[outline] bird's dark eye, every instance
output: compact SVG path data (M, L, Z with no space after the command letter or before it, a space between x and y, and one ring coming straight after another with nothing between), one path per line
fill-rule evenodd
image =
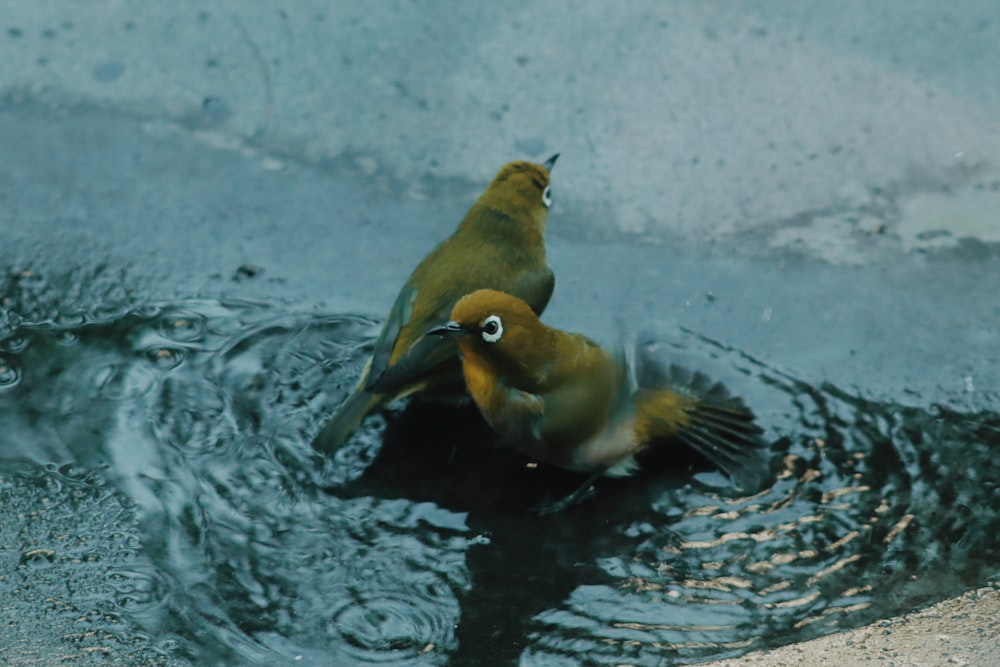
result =
M503 326L500 317L496 315L490 315L481 323L481 334L484 341L492 343L499 341L503 334Z
M542 202L545 207L548 208L551 206L552 200L552 193L551 186L546 186L542 194Z

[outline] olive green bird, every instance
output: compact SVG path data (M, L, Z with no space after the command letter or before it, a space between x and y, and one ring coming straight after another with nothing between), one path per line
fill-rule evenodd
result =
M766 465L760 456L761 429L753 423L754 415L718 383L711 385L703 375L668 369L649 358L627 360L610 353L588 338L545 326L529 305L517 297L496 290L479 290L460 299L453 308L450 321L428 330L428 336L454 338L460 351L467 389L488 423L501 436L533 460L588 474L587 482L568 498L550 508L555 511L579 499L599 476L630 476L638 467L636 457L648 449L682 442L726 472L737 485L746 491L757 490L767 477Z
M558 157L557 153L541 165L519 160L504 165L449 238L436 247L412 272L390 309L358 385L316 437L312 446L327 455L340 449L367 414L391 402L419 391L462 387L461 368L453 342L423 335L426 330L447 320L457 299L480 288L494 288L520 297L536 314L542 314L554 290L554 275L546 257L544 234L551 200L550 173Z

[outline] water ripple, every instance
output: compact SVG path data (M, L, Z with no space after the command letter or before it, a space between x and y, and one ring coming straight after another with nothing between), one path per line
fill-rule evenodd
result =
M536 615L532 646L521 656L523 665L541 665L585 653L594 665L659 665L666 659L723 657L858 625L885 614L888 590L895 605L921 605L943 572L982 571L965 557L977 548L995 553L999 545L987 531L1000 528L997 517L961 511L962 507L998 506L1000 489L990 462L986 435L994 438L1000 419L996 414L961 415L867 402L829 385L817 389L760 365L755 372L768 374L768 385L783 393L795 410L774 418L778 475L773 487L751 497L733 496L716 473L698 475L692 484L660 493L622 535L633 543L618 554L597 559L610 583L577 586L563 604ZM958 531L931 536L930 525L946 529L950 521ZM957 559L955 547L963 538L969 542ZM969 432L974 424L981 437Z
M20 367L12 361L0 355L0 392L12 390L20 383L21 377Z
M201 340L205 333L205 318L201 315L189 311L187 312L177 309L163 314L159 323L158 332L167 339L176 342L191 342Z
M411 589L365 591L365 595L354 601L345 596L342 607L333 610L328 632L343 641L351 658L362 663L397 664L408 663L414 658L442 647L448 648L454 645L454 617L450 614L431 614L433 610L442 608L438 596L424 595ZM451 596L446 590L446 598Z
M776 478L771 487L751 497L737 495L719 473L648 470L629 480L599 482L597 496L561 515L542 518L525 510L553 493L556 473L528 466L507 449L478 446L490 437L475 414L464 431L455 408L441 408L424 423L411 416L420 409L373 417L331 461L309 447L310 435L353 386L378 327L362 318L290 313L255 303L198 301L125 309L108 306L103 322L91 312L63 327L45 303L27 300L48 283L26 275L4 287L25 313L50 319L9 318L0 343L0 461L8 469L43 475L54 499L68 507L107 502L142 531L87 545L40 545L17 553L26 569L79 567L111 555L122 559L102 576L106 614L130 618L169 653L197 664L349 664L436 665L487 655L522 664L652 665L738 654L779 641L808 638L928 602L977 581L1000 553L1000 514L1000 475L992 448L1000 428L995 412L965 413L869 401L832 386L811 384L686 331L674 337L666 352L710 371L750 401L767 427Z

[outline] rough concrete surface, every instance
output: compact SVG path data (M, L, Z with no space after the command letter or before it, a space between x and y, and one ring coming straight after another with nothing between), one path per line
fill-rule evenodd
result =
M561 152L549 235L552 260L584 257L562 274L551 313L557 323L580 327L594 304L610 310L623 296L591 276L592 267L612 274L632 256L670 247L688 257L683 278L635 288L634 294L670 293L671 305L709 335L716 324L744 323L725 340L757 335L756 354L843 384L921 402L966 395L981 409L996 410L995 394L983 392L997 373L995 286L976 283L975 274L995 276L1000 227L1000 8L994 0L863 2L658 2L356 3L181 0L173 3L0 0L0 84L4 149L1 171L0 241L22 254L3 257L5 272L31 248L60 246L58 261L71 267L74 254L103 254L113 267L129 265L137 288L151 294L279 299L380 316L412 261L454 225L455 217L504 160ZM1000 665L1000 593L979 589L923 610L852 631L714 665ZM143 664L143 655L105 654L101 638L77 629L92 610L68 593L37 612L60 617L59 637L9 664L56 664L71 659ZM34 567L45 573L30 585L61 585L58 562L29 562L42 512L29 508L5 519L0 555L22 577ZM737 285L745 271L729 262L749 262L776 290L804 286L801 297L749 302L715 284ZM317 243L324 220L342 210L363 211L352 223L364 232L343 263L330 262L338 239ZM29 613L33 589L26 584L17 600L0 600L0 644L25 646L32 636L12 615ZM314 275L335 286L345 284L364 269L366 291L317 296ZM78 541L129 533L131 518L114 516L108 526L96 521ZM265 281L236 285L228 278L242 261L263 264ZM941 322L934 305L946 301L962 311L955 321ZM696 271L703 255L723 259L709 276ZM407 223L409 244L396 244L389 230ZM80 633L76 656L67 655L65 635ZM845 285L875 294L856 305ZM922 345L932 338L945 352L929 356ZM128 181L133 166L144 180ZM882 321L889 308L901 317Z
M935 667L951 665L966 667L994 667L1000 664L997 648L1000 644L1000 591L994 588L983 588L904 616L883 620L865 627L770 651L752 653L739 658L708 663L712 667L817 667L874 664L890 667Z
M287 6L266 2L181 2L162 5L129 0L99 6L58 0L40 5L5 1L0 39L0 89L17 89L55 103L86 101L143 114L175 118L214 144L239 146L247 143L318 162L343 158L361 173L400 179L421 199L434 181L489 179L499 156L543 157L561 150L559 197L579 221L575 233L588 237L628 234L653 240L666 238L703 250L753 229L766 244L795 245L834 261L855 262L871 253L863 233L885 224L884 210L894 214L883 234L912 247L926 222L909 231L895 212L912 198L947 187L950 196L978 188L976 211L996 208L1000 130L998 115L1000 21L992 2L815 3L519 2L496 5L381 3L374 6L310 1Z

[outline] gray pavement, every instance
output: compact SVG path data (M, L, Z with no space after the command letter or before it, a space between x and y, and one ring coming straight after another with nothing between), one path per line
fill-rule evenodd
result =
M815 3L548 3L514 2L498 6L389 2L368 6L302 1L291 7L263 2L173 3L158 6L135 0L88 6L69 0L33 4L4 2L0 86L54 104L79 102L181 123L206 143L237 149L248 144L268 151L268 165L278 169L282 157L319 163L337 160L366 177L397 179L415 199L430 197L441 182L482 182L492 175L499 157L539 157L561 150L558 206L574 224L561 234L606 237L624 234L683 243L697 249L794 245L829 260L855 262L870 256L871 244L906 250L932 242L932 231L997 240L996 226L975 223L998 204L996 155L1000 154L1000 70L996 66L1000 34L995 3L988 2ZM754 231L754 242L739 241L746 231ZM888 223L874 241L867 233Z
M286 302L316 312L356 312L379 318L412 264L450 228L502 161L561 153L548 239L559 281L549 317L557 324L609 338L614 317L668 304L670 311L644 312L651 320L688 326L814 381L828 380L883 400L996 410L1000 363L1000 312L996 307L1000 195L1000 7L994 2L806 2L458 3L198 2L27 3L0 1L0 202L0 255L5 271L21 270L39 257L121 303L137 292L154 299L227 296ZM67 645L70 629L20 664L51 664L65 658L68 645L78 660L114 659L141 665L150 655L115 652L93 636ZM29 508L5 520L1 553L23 576L33 514ZM943 664L923 633L893 633L898 665ZM785 663L750 657L734 664L829 664L832 638L779 654ZM62 597L37 613L73 624L88 603ZM929 617L941 635L965 637L969 618L951 611ZM97 521L80 540L136 530L126 510L108 525ZM996 614L995 595L967 596L953 603L988 618ZM5 616L31 614L29 588L22 598L0 601ZM987 644L954 664L989 665L1000 660ZM2 623L0 646L26 645L17 623ZM233 281L240 264L262 267L262 280Z

